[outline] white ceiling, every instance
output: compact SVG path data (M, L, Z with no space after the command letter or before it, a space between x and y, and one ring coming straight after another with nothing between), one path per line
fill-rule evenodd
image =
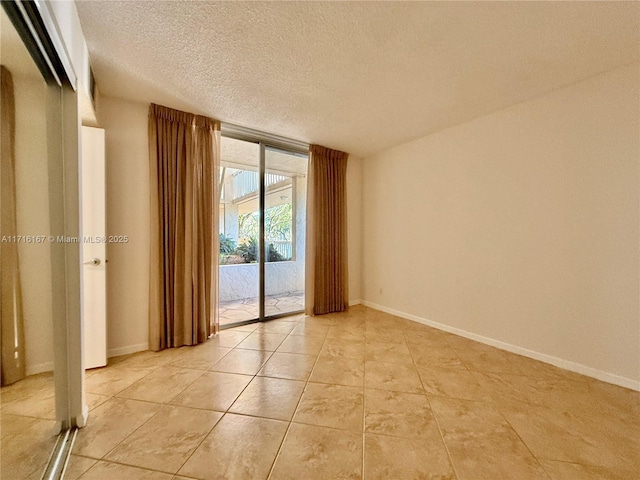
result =
M228 122L365 156L389 147L471 119L589 77L640 60L640 3L632 2L190 2L104 1L76 1L100 91L104 94L144 102L153 102L208 115Z

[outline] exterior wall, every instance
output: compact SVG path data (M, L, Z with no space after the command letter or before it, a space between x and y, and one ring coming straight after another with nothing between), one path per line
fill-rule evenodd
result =
M237 244L238 240L239 230L238 213L238 209L237 205L229 203L224 205L224 222L225 234L233 239Z
M220 283L219 300L223 302L258 297L259 266L256 262L249 264L227 265L220 266ZM265 265L265 291L267 296L300 291L304 289L304 267L303 262L285 262L271 262Z

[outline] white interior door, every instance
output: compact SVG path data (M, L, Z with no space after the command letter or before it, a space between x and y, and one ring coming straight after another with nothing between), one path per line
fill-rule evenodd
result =
M89 127L82 127L82 220L83 292L84 359L86 369L105 366L107 362L106 343L106 244L108 239L106 235L105 188L105 129Z

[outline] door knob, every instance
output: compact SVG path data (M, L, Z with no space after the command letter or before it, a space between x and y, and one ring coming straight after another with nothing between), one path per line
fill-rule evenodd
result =
M82 264L87 265L92 265L96 266L100 265L101 262L99 258L94 258L91 260Z

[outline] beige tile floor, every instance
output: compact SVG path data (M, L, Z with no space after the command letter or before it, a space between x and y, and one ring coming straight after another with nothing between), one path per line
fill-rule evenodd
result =
M219 321L220 325L228 325L233 323L256 319L259 314L258 298L248 298L239 300L220 302L219 309ZM265 296L265 316L274 316L304 310L304 292L289 292L284 294Z
M18 479L39 479L47 463L57 438L53 434L55 411L53 379L53 373L45 373L28 377L12 385L0 388L0 478L9 480Z
M87 388L91 411L88 426L79 432L66 479L312 479L554 479L640 479L640 394L502 351L358 305L346 313L310 318L299 316L227 330L205 344L155 353L147 352L114 359L111 366L87 373Z

